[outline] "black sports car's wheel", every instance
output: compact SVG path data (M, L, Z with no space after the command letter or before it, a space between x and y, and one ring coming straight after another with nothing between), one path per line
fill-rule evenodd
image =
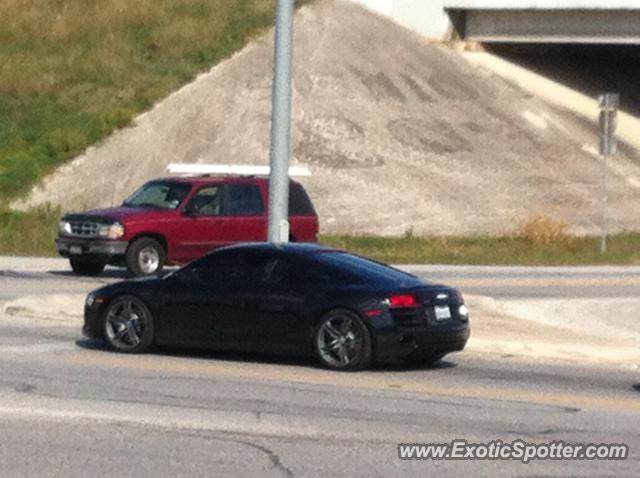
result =
M79 259L69 259L70 265L72 269L76 274L90 276L96 276L100 274L104 269L106 264L99 262L88 261Z
M140 300L133 296L122 296L113 300L108 306L104 314L104 337L109 346L117 351L131 353L141 353L147 351L153 343L154 327L152 315L146 305Z
M155 239L147 237L143 237L134 241L129 247L127 251L125 260L128 270L134 277L147 276L160 273L163 269L166 255L165 251L161 244Z
M314 336L314 347L316 355L323 366L336 370L347 370L351 371L363 369L370 365L372 358L372 342L370 332L358 315L349 310L332 310L324 316L317 325Z

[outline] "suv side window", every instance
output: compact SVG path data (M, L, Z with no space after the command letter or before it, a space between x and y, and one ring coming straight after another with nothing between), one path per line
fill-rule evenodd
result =
M231 216L249 216L262 215L265 210L259 187L254 184L226 184L225 190L224 215Z
M303 187L299 183L290 182L289 203L289 216L312 216L316 215L314 208L311 201Z
M216 185L217 186L207 186L202 188L194 195L186 206L185 211L196 216L216 216L220 215L221 205L221 187Z

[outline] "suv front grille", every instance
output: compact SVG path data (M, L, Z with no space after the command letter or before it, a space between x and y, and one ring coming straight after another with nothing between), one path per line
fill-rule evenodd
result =
M71 221L71 231L74 236L87 237L93 237L97 235L99 224L92 222L81 222Z

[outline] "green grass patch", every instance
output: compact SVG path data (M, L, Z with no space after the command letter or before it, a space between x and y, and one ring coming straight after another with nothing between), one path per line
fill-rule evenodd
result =
M274 24L275 0L44 0L36 2L21 0L3 0L0 12L0 203L28 192L31 186L61 163L80 153L88 146L129 123L133 117L216 63L240 49L255 35Z
M416 263L498 265L578 265L603 264L640 265L640 232L612 235L609 240L609 251L605 254L599 254L599 238L566 236L554 242L542 244L522 238L508 236L500 237L483 236L467 237L385 237L322 235L319 242L333 247L376 259L388 263L401 264ZM24 212L19 212L0 209L0 255L56 256L54 242L61 210L46 207Z
M496 265L580 265L615 264L636 265L640 264L640 233L624 233L609 237L608 252L604 254L599 253L600 238L566 236L556 241L548 243L540 243L516 236L430 237L396 237L390 238L366 236L347 236L323 235L320 240L323 244L376 259L385 263L404 264L414 263Z
M25 212L20 212L4 210L0 210L0 255L47 256L57 255L54 242L57 232L57 228L60 210L44 207Z

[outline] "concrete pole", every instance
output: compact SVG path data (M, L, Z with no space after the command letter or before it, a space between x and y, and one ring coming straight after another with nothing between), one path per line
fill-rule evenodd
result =
M292 86L293 21L295 0L277 0L276 11L273 92L270 162L268 240L273 243L286 243L289 239L288 205L289 193L289 180L288 173L289 165Z

